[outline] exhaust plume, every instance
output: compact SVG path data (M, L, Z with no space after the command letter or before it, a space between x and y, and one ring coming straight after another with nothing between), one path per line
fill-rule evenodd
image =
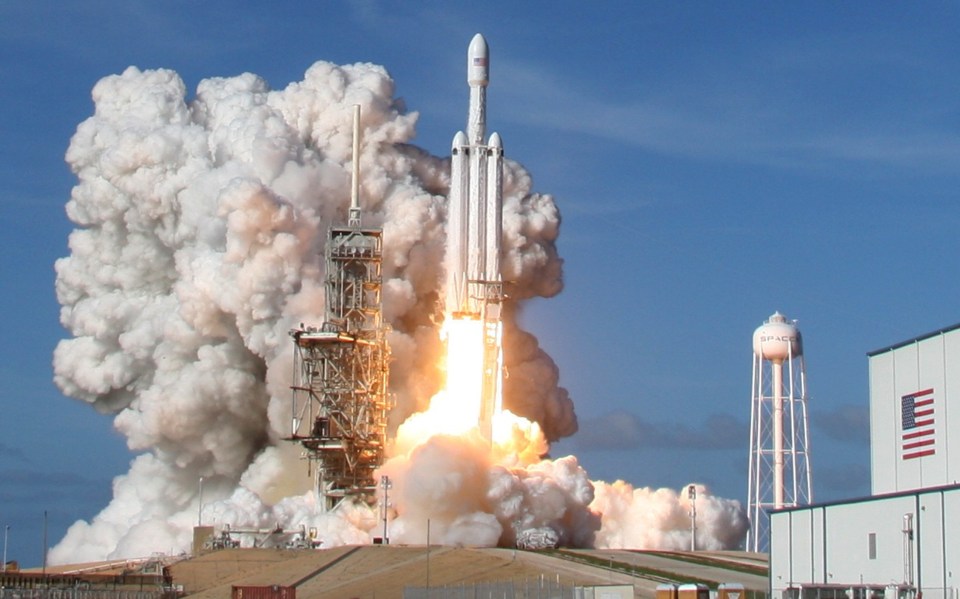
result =
M282 439L289 434L293 344L287 332L299 323L321 324L324 312L322 253L328 226L345 222L349 196L353 104L362 105L361 200L366 225L384 227L383 302L392 354L393 430L399 429L392 459L382 468L395 482L391 538L413 542L426 541L426 515L435 526L436 542L492 545L513 543L521 530L548 530L563 543L576 546L684 547L684 499L673 492L591 482L574 457L541 461L549 442L577 431L573 402L559 383L558 369L533 336L519 327L514 309L505 311L505 360L509 372L504 395L509 438L491 448L472 436L406 437L441 386L438 303L444 251L449 162L410 145L418 115L405 110L385 69L372 64L336 65L318 61L301 80L277 91L253 74L203 80L190 100L183 80L173 71L131 69L103 79L93 88L94 114L78 126L65 157L78 180L65 209L77 228L69 236L70 255L55 263L62 323L71 335L54 352L55 382L63 392L110 416L136 456L127 473L113 480L113 500L91 522L77 521L50 553L51 563L87 561L188 549L198 514L205 524L238 528L313 527L326 546L369 542L379 531L376 509L347 503L330 514L318 515L299 448ZM561 218L552 197L534 192L531 177L518 163L504 161L503 272L515 300L556 295L562 288L562 261L555 247ZM702 488L698 537L709 548L737 546L747 524L737 502L710 497Z

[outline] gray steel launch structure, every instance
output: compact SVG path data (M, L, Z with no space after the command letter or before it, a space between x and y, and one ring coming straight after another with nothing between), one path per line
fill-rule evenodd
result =
M295 344L292 433L289 439L300 443L315 473L315 489L318 505L322 511L331 511L347 497L362 497L369 502L375 496L377 485L373 472L384 462L388 403L387 393L389 352L382 320L381 294L382 228L362 228L359 202L359 105L354 108L353 173L351 201L347 226L330 227L326 249L325 320L320 328L300 326L290 332Z

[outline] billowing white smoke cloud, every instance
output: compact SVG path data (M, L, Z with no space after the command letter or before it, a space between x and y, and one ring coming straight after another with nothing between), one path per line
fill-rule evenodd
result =
M54 354L55 381L65 393L111 415L137 455L128 473L114 480L114 500L91 522L77 522L49 555L52 562L82 561L187 549L198 514L201 476L204 522L244 527L314 526L327 545L369 542L377 525L376 514L364 506L345 505L332 515L317 516L299 449L282 440L289 427L293 344L287 331L299 323L318 324L323 320L322 254L328 225L346 220L353 104L362 105L361 193L365 224L384 229L384 313L391 326L393 426L425 407L439 386L440 345L436 312L445 236L444 225L449 163L410 145L417 117L393 97L393 82L382 67L366 64L338 66L318 61L301 81L275 92L253 74L202 81L190 102L183 82L174 71L130 69L100 81L93 90L95 114L79 126L65 157L78 178L66 211L78 228L69 235L70 255L55 264L62 322L74 337L60 342ZM670 506L669 519L650 523L644 508L658 493L590 482L573 457L549 462L532 459L546 442L577 431L572 402L559 383L556 366L508 312L505 356L511 373L505 392L505 407L538 423L525 455L495 456L469 438L436 437L391 460L383 469L396 480L395 537L422 541L428 513L440 541L478 545L514 542L516 530L549 529L570 545L672 546L685 522L673 522L682 503L675 495L658 498ZM552 296L561 290L561 263L555 247L560 219L552 197L533 193L530 176L520 165L505 162L504 278L515 283L514 297ZM701 533L714 546L736 546L746 522L735 502L715 499L697 509L714 523ZM597 508L613 515L600 523Z

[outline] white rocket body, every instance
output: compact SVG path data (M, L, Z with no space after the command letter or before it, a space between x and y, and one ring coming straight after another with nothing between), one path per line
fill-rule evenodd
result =
M503 295L500 267L502 228L502 141L496 132L485 141L486 89L489 79L489 49L482 35L476 34L469 45L467 60L467 79L470 90L467 133L459 132L454 137L451 150L451 182L449 195L446 264L445 310L447 318L482 320L483 363L479 365L481 382L478 422L480 431L489 441L494 439L493 419L502 410L502 391L503 369L501 303Z
M502 234L502 143L498 134L494 133L485 142L486 89L489 79L489 53L487 43L480 33L472 39L468 50L467 79L470 89L470 99L466 134L459 132L454 136L451 152L451 186L449 199L447 257L446 310L448 314L464 313L480 315L493 284L498 288L501 282L500 267L500 242Z

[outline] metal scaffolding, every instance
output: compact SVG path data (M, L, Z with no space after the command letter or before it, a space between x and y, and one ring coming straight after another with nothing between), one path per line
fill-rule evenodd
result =
M290 440L300 443L315 475L315 491L322 511L332 510L346 497L361 497L372 502L378 486L373 473L384 461L388 405L387 390L389 353L382 320L381 297L382 229L362 228L358 197L359 107L354 108L354 157L353 188L348 227L331 227L326 248L325 321L320 328L302 326L291 331L295 344L292 429Z
M331 228L327 249L326 320L321 328L303 327L290 332L296 342L295 359L292 439L301 443L315 473L315 491L324 511L331 510L347 496L365 495L372 497L376 491L375 469L383 463L386 431L388 350L381 320L381 265L382 235L379 229Z

